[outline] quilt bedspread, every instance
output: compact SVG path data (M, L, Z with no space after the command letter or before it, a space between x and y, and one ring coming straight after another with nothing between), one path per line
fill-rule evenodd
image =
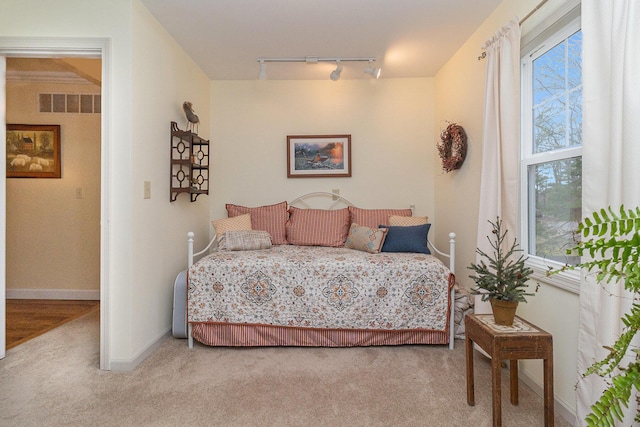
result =
M374 254L343 248L282 245L263 250L214 252L193 265L188 271L188 322L195 322L270 325L307 328L404 330L411 329L445 330L447 325L447 310L449 302L449 270L441 261L430 255L407 253L384 253Z

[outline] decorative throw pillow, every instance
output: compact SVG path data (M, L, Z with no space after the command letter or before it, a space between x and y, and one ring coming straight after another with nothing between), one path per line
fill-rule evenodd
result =
M316 246L343 247L345 243L349 230L350 218L348 208L334 210L312 209L302 209L294 207L289 207L289 219L286 225L286 237L288 242L293 245Z
M268 232L259 230L235 230L223 233L219 241L218 250L238 251L268 249L272 247L271 238Z
M225 233L229 231L240 230L252 230L251 217L249 213L235 217L218 219L211 222L215 230L218 240L220 240L220 237Z
M345 245L346 248L369 252L370 253L379 253L381 249L387 233L387 229L383 228L373 229L364 226L360 226L356 223L352 223L349 232Z
M251 217L251 221L252 229L266 231L270 234L274 245L287 244L286 235L286 223L288 219L287 202L283 202L276 204L257 207L248 207L231 204L225 204L229 217L234 217L249 213Z
M387 226L388 232L381 250L383 252L412 252L428 254L431 253L427 245L427 238L430 224L424 224L415 226Z
M428 222L428 216L404 216L392 215L389 216L388 225L393 226L411 226L427 224Z
M350 206L349 208L351 223L356 223L362 226L369 227L373 229L378 228L379 224L388 225L388 220L391 215L406 216L411 216L412 212L411 209L363 209Z

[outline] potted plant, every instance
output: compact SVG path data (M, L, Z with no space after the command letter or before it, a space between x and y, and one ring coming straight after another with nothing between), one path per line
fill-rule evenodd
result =
M502 220L498 216L495 222L488 221L492 226L492 235L487 237L493 250L491 256L477 247L476 251L481 257L479 264L472 263L468 268L474 271L474 275L468 276L475 281L476 287L471 290L471 294L482 295L482 301L490 301L496 324L512 326L518 302L526 302L526 297L535 295L527 292L527 281L533 270L525 265L526 257L517 253L522 252L515 238L509 247L507 239L508 230L502 230Z
M637 399L640 391L640 351L635 345L635 339L640 327L640 207L627 210L622 205L617 213L611 207L595 212L580 223L577 232L582 240L572 249L568 250L566 254L582 256L589 253L589 260L547 272L552 274L571 269L585 268L589 272L595 272L598 283L608 283L612 281L622 281L626 290L632 294L633 298L630 310L621 317L623 328L621 334L613 345L604 347L610 352L603 360L596 362L587 369L583 376L595 374L607 379L608 386L603 392L598 401L591 406L592 412L585 419L588 426L616 426L616 420L623 421L622 405L628 408L628 403L632 397ZM640 413L635 413L635 421L640 423Z

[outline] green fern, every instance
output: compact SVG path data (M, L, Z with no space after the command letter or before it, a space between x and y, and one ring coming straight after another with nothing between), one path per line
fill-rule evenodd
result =
M634 387L637 393L640 382L640 365L637 360L630 364L618 374L612 377L611 384L603 393L599 400L591 407L592 412L585 419L588 426L615 426L615 419L622 421L624 417L622 406L627 407ZM640 417L636 414L635 421L640 421Z
M622 281L626 290L634 294L634 302L640 297L640 207L627 210L622 205L617 213L611 207L595 212L579 224L576 234L580 235L582 239L568 254L581 256L588 254L591 260L549 272L555 274L561 271L582 268L595 272L598 283L606 283ZM614 426L617 420L622 421L624 417L621 406L627 407L634 388L636 396L640 390L640 370L639 353L637 349L631 349L636 355L635 360L626 366L621 366L624 356L629 353L632 341L640 328L640 305L636 302L622 318L623 332L612 346L604 347L610 352L604 359L595 363L585 372L584 377L593 374L610 379L610 385L595 404L591 406L592 412L586 417L587 426ZM640 422L640 412L636 414L635 420Z

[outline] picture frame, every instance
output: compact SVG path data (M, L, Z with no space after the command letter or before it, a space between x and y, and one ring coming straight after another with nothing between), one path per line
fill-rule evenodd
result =
M60 125L6 124L6 178L61 178L61 152Z
M351 135L287 135L287 178L343 177L352 177L351 158Z

